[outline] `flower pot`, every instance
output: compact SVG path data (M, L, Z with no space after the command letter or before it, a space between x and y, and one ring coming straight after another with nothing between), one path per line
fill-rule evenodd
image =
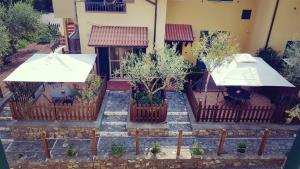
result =
M237 152L241 153L245 153L246 152L246 148L239 148L238 147Z

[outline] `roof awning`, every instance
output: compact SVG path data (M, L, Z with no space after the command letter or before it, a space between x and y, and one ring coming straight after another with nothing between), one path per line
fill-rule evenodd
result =
M192 42L194 41L193 30L192 32L192 27L191 25L181 24L166 24L165 27L165 41L171 41L188 42Z
M147 47L148 45L148 31L147 27L131 27L111 26L93 26L92 29L88 45L90 46L101 47Z
M294 87L294 85L292 84L283 77L275 70L265 62L262 58L258 57L254 57L249 54L237 54L232 61L224 63L224 64L217 68L212 72L212 77L217 86L269 86Z
M51 54L35 54L27 60L22 64L7 77L4 81L25 82L84 82L92 69L95 61L96 55L94 54L63 54L53 53Z

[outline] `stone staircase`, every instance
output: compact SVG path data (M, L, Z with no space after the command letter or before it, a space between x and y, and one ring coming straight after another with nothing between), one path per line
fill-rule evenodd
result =
M109 137L112 136L124 137L128 136L128 135L126 127L128 110L129 109L128 105L129 105L130 96L129 92L115 91L108 91L107 99L107 103L106 103L103 116L100 127L100 136L105 136Z
M14 140L12 139L10 130L7 126L6 128L6 123L12 120L11 114L10 112L10 108L7 103L1 111L0 114L0 138L3 144L8 144Z
M184 97L184 94L176 92L169 92L167 93L168 105L169 103L168 110L168 114L167 119L169 127L169 136L178 136L178 130L181 128L183 131L183 136L192 136L192 130L189 117L188 114L186 105L186 101Z

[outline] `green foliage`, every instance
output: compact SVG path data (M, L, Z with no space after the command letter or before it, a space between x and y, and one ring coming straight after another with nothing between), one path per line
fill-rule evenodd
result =
M76 155L77 153L76 149L74 148L70 145L67 150L67 155L70 157L72 157Z
M287 48L286 55L288 64L285 66L284 71L285 77L292 83L296 84L300 84L300 73L299 75L300 69L300 41L295 41L291 46L290 48Z
M280 55L279 56L279 52L275 51L273 48L269 47L267 48L263 48L258 50L256 54L257 57L260 57L273 68L277 71L280 72L282 71L284 64L284 63Z
M161 152L161 147L159 143L157 141L155 144L154 142L151 146L151 150L150 150L152 154L156 155L157 154Z
M19 39L18 41L17 39L16 48L16 49L20 49L28 47L31 43L31 42L25 39Z
M37 36L36 42L41 43L50 43L53 38L54 38L52 34L52 30L46 25L42 25L41 28L38 33Z
M3 22L0 19L0 66L2 65L6 56L11 53L9 39L9 37L7 29Z
M95 99L98 95L100 89L101 83L101 78L98 76L94 74L90 74L87 79L85 83L85 86L83 90L82 91L81 96L82 100L87 102L94 101Z
M192 146L191 150L191 154L194 155L198 155L199 156L204 154L204 150L196 143L195 142Z
M128 54L125 58L121 60L121 67L124 74L124 78L130 82L136 89L138 84L143 84L150 100L152 101L153 95L169 86L173 87L176 90L182 90L185 81L185 77L188 72L190 66L184 58L176 52L176 44L174 47L170 48L166 46L162 49L148 54L141 53L137 55L133 53ZM116 75L120 74L120 69L114 72Z
M288 115L287 122L290 123L291 123L293 119L297 119L300 120L300 104L298 104L291 109L286 111ZM300 99L300 92L299 90L298 96Z
M30 99L32 96L32 98L36 97L34 95L35 93L42 84L43 83L38 83L20 82L6 82L6 85L9 90L13 93L13 95L12 99L17 100L19 100L19 98L26 98ZM26 101L25 99L24 101Z
M122 145L114 144L112 144L111 149L111 154L116 157L119 157L123 155L124 153L124 149Z
M243 142L239 143L238 144L237 151L240 153L245 153L247 146L247 144Z
M144 105L149 104L155 104L159 105L163 104L163 98L157 93L152 96L152 100L151 100L146 92L139 92L136 94L135 101L138 104Z

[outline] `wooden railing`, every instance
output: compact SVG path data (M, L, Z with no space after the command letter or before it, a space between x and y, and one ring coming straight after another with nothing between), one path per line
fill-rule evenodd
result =
M85 10L89 12L126 12L126 3L113 3L97 2L90 2L86 1L85 4Z
M91 103L84 103L64 104L58 104L38 103L22 102L10 101L10 105L12 113L12 117L17 120L96 120L99 112L101 108L102 102L104 98L107 85L105 77L102 82L98 96L95 102Z
M130 108L130 120L134 122L152 122L156 123L165 122L167 117L168 105L168 103L166 99L162 105L143 105L134 103L133 99L132 101L131 99Z
M203 105L201 101L198 102L194 95L192 90L189 85L187 91L187 96L196 121L199 122L250 122L273 123L284 123L286 118L285 110L287 110L289 106L237 106L235 107L223 105L224 106L214 105Z

